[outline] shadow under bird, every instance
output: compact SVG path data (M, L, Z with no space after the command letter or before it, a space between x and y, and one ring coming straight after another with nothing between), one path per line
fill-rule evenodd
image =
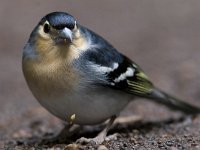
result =
M104 130L98 134L96 138L90 139L83 138L79 140L93 141L99 144L103 142L109 129L116 117L124 107L136 97L143 97L165 105L172 109L181 111L188 114L196 114L200 113L200 109L177 99L155 87L139 66L134 62L119 52L102 37L78 23L72 15L62 12L53 12L43 17L41 20L31 33L30 37L23 50L23 60L22 65L25 78L30 89L35 97L39 102L43 106L50 112L59 118L71 124L86 125L93 125L101 123L110 118L110 120Z

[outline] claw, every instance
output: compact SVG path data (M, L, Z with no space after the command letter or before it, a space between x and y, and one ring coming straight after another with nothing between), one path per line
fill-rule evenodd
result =
M82 137L75 142L79 144L83 144L94 143L96 145L100 145L101 144L105 141L108 141L106 142L113 140L117 140L117 139L120 135L117 133L115 133L115 134L107 136L107 137L102 136L98 136L94 138L88 138Z
M95 145L99 145L103 143L104 142L104 138L98 137L92 138L88 138L82 137L76 141L76 143L83 144L93 143Z
M118 133L116 133L111 135L110 135L105 138L105 141L117 140L118 138L118 137L122 136Z
M87 143L91 143L91 142L95 144L95 145L99 145L103 143L105 141L107 133L109 129L113 123L116 117L117 116L115 116L111 117L111 118L106 126L103 131L102 131L94 138L85 138L83 137L77 140L76 143L82 144ZM110 138L111 139L114 138L115 137L116 139L116 136L114 136L111 138L111 135ZM107 140L109 140L109 135L108 138Z

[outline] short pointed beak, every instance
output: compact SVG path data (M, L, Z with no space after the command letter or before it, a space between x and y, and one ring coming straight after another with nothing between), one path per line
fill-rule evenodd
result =
M69 29L65 27L60 33L59 36L60 38L67 39L71 42L72 42L72 31Z

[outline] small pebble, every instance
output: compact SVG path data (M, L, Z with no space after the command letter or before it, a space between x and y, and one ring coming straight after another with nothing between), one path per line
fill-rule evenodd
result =
M166 145L168 146L172 146L173 144L173 142L171 141L166 141Z

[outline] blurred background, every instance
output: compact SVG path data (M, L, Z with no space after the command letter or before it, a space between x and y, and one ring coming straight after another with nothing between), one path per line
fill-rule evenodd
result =
M10 0L0 0L0 95L0 139L22 136L31 136L30 127L40 126L38 131L43 130L54 131L54 128L58 129L62 126L59 120L54 117L41 107L32 95L27 86L24 79L21 68L22 49L27 41L32 30L41 18L48 13L55 11L63 11L72 14L77 20L81 24L93 30L105 38L120 51L139 64L145 71L156 85L162 89L181 98L190 103L200 106L200 16L200 1L194 0L167 0L163 1L159 0L103 0L99 1L89 0L78 0L74 1L66 0L58 0L60 1L50 0L46 1L36 0L29 1L25 0L20 0L16 1ZM136 114L141 116L145 119L154 120L168 118L177 113L172 113L164 107L143 100L139 100L133 102L124 112L124 114Z

